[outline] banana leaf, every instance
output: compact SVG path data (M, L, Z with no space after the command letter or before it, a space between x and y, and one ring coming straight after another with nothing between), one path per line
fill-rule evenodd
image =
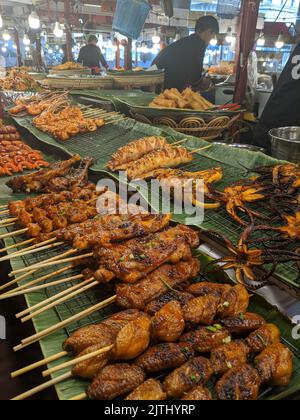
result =
M263 389L261 399L278 400L291 397L293 395L300 392L300 340L293 340L292 335L292 325L289 319L276 308L271 305L263 298L255 294L251 300L250 310L260 314L269 322L276 324L280 329L282 333L282 341L292 350L294 357L294 372L292 380L288 388L284 389L273 388ZM104 289L104 286L100 286L85 293L34 318L33 323L36 331L39 332L88 308L94 304L98 303L108 297L111 291ZM44 357L49 357L62 351L62 344L67 337L73 332L84 325L99 322L117 310L115 306L112 305L55 333L40 341L41 347ZM67 400L84 392L88 384L86 381L75 378L63 382L57 385L56 388L59 399L63 400ZM66 284L49 288L43 291L32 293L25 295L28 307L35 305L45 299L58 293L76 283L76 282ZM59 250L46 252L11 260L12 269L15 270L57 255L59 252L63 252L64 248ZM232 281L223 273L213 274L214 275L207 274L198 279L199 281L206 280L216 282L228 283ZM207 263L211 262L211 258L200 252L196 254L201 259L202 267L205 267ZM24 284L31 280L51 272L50 268L46 270L44 269L32 277L22 282ZM76 273L74 269L62 275L47 281L68 277ZM69 359L66 357L48 365L48 367L54 367ZM7 239L4 244L7 246L13 243L14 239ZM56 377L67 372L67 369L52 376ZM213 388L213 381L209 386ZM0 229L1 234L5 229Z

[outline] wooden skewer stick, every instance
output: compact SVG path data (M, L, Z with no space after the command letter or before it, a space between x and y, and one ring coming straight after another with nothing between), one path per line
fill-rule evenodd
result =
M74 257L62 259L57 261L52 261L32 266L26 267L22 269L17 270L11 273L16 274L17 274L25 272L34 268L36 269L39 268L39 269L44 268L50 267L54 265L61 264L63 264L75 261L80 258L80 259L92 257L95 254L91 253L87 253L89 254L79 255ZM78 250L73 250L76 252L78 252Z
M42 372L43 377L45 377L49 376L66 368L69 367L73 366L97 356L102 355L100 354L108 353L114 346L115 345L111 345L101 349L85 355L74 359L57 366Z
M28 247L24 248L21 250L15 252L15 253L19 253L24 251L28 251L33 249L37 249L37 252L39 248L52 243L56 241L58 239L55 237L48 240L42 242L36 243L35 244ZM28 243L31 243L35 241L34 237L32 240L29 240ZM24 245L25 244L27 241L24 241ZM13 255L15 254L10 254Z
M9 210L2 210L4 211L0 211L0 215L8 214L9 212Z
M117 119L113 121L111 121L107 123L104 124L107 125L114 124L118 122L127 120L129 118L125 117L123 118Z
M76 396L69 399L69 401L81 401L87 399L87 394L85 393L81 393L83 394L80 394Z
M0 258L0 262L9 260L27 255L34 253L36 253L54 248L60 246L64 244L64 242L57 242L53 244L52 244L42 247L36 248L36 246L35 246L30 249L26 251L22 251L9 255L5 257Z
M30 239L25 241L24 241L20 243L17 243L13 245L9 246L5 248L0 249L0 253L3 253L8 251L8 250L21 247L21 246L30 244L34 242L34 239Z
M57 384L73 377L72 372L69 372L49 381L26 392L17 396L18 397L13 398L12 401L17 401L24 400L36 394Z
M1 225L0 228L4 228L11 227L15 225L15 223L9 223L7 224Z
M34 269L30 271L19 277L17 277L13 280L0 287L0 291L12 285L20 282L33 274L40 269ZM66 252L64 256L66 256L70 255L74 253L74 250L70 250ZM56 275L56 272L53 272L47 275L48 277L46 278L50 278L54 275ZM52 261L56 261L55 260L60 258L62 256L58 256L51 258ZM63 269L61 270L66 270L72 268L72 266L70 266ZM23 288L27 287L27 283L26 285L20 286L21 289L21 287Z
M183 143L189 140L190 139L186 138L184 139L183 139L174 143L170 143L171 146L175 146Z
M13 348L15 352L23 349L40 340L73 323L82 319L103 308L113 303L116 299L116 295L109 298L104 301L93 306L71 317L46 329L23 340L22 339L22 344L19 345Z
M213 145L210 145L203 147L199 149L194 150L189 153L194 154L207 149L211 148Z
M55 276L63 273L67 271L73 267L71 265L61 269L43 276L28 283L22 285L4 294L0 295L0 300L6 298L11 297L18 296L25 293L25 289L26 291L30 287L40 283L49 279ZM18 279L23 279L27 277L27 273L25 276L22 276L12 281L6 285L2 286L2 290L3 289L19 282L20 280ZM23 293L18 294L20 293L17 292L23 291ZM31 274L35 273L35 271L32 271Z
M68 353L64 351L64 352L59 353L49 357L40 361L27 366L19 370L15 371L10 374L13 379L38 368L46 365L60 359L61 358L68 355Z
M12 232L10 232L6 234L1 235L0 238L1 239L5 239L5 238L17 236L27 232L28 230L28 228L23 229Z
M70 259L62 258L68 255L70 255L78 252L78 250L72 249L64 253L59 255L55 257L55 259L51 258L39 263L13 271L9 274L9 277L12 277L17 274L22 273L33 270L42 269L47 267L50 266L67 262L71 262ZM77 256L72 259L74 262L77 258L81 258L81 256Z
M4 227L2 225L7 223L11 223L16 221L19 219L17 218L9 218L7 219L1 220L0 223L0 227Z
M5 205L1 205L0 208L1 210L5 208L5 209L9 206L7 204Z
M40 309L21 319L21 322L24 323L51 309L56 306L61 304L90 289L100 284L92 278L87 280L62 292L54 297L56 299L53 303L53 297L51 298L52 302Z
M59 280L49 283L34 287L30 289L26 289L18 293L20 293L25 294L41 290L61 284L68 283L75 280L79 280L83 278L84 277L82 274L74 276L68 278ZM63 296L63 292L64 294L70 293L71 289L70 287L62 292L53 296L48 299L42 301L35 305L30 307L23 311L17 314L16 315L17 320L18 319L40 308L61 296Z

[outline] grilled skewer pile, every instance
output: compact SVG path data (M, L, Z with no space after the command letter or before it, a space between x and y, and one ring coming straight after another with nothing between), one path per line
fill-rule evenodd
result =
M38 169L41 167L47 167L48 163L43 158L41 152L34 150L23 142L20 134L14 126L10 126L0 125L0 176L11 176L15 173L20 173L27 169L28 170Z

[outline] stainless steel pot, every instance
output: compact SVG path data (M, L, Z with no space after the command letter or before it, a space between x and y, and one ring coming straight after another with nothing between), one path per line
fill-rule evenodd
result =
M281 160L285 160L296 163L300 163L300 127L284 127L280 128L277 128L270 130L269 134L271 142L271 155L276 158Z

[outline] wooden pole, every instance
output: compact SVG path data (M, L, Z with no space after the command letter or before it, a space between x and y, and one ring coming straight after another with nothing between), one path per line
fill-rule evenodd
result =
M115 39L117 40L115 40L117 48L116 53L116 67L117 69L121 68L120 55L120 44L119 40Z
M19 34L17 29L15 29L14 33L14 37L16 46L17 64L18 67L21 67L22 63L22 58L20 45L20 41Z
M247 83L248 68L247 64L249 56L255 45L256 28L259 10L260 0L242 0L239 27L237 41L237 54L236 69L237 73L236 84L234 99L234 103L243 103L245 98Z
M69 22L70 17L72 12L71 8L71 4L70 0L64 0L64 10L66 26L66 50L67 60L69 61L73 61L72 42L73 44L72 35L72 34Z
M128 42L126 46L125 47L125 70L132 70L132 39L130 38L128 38Z

